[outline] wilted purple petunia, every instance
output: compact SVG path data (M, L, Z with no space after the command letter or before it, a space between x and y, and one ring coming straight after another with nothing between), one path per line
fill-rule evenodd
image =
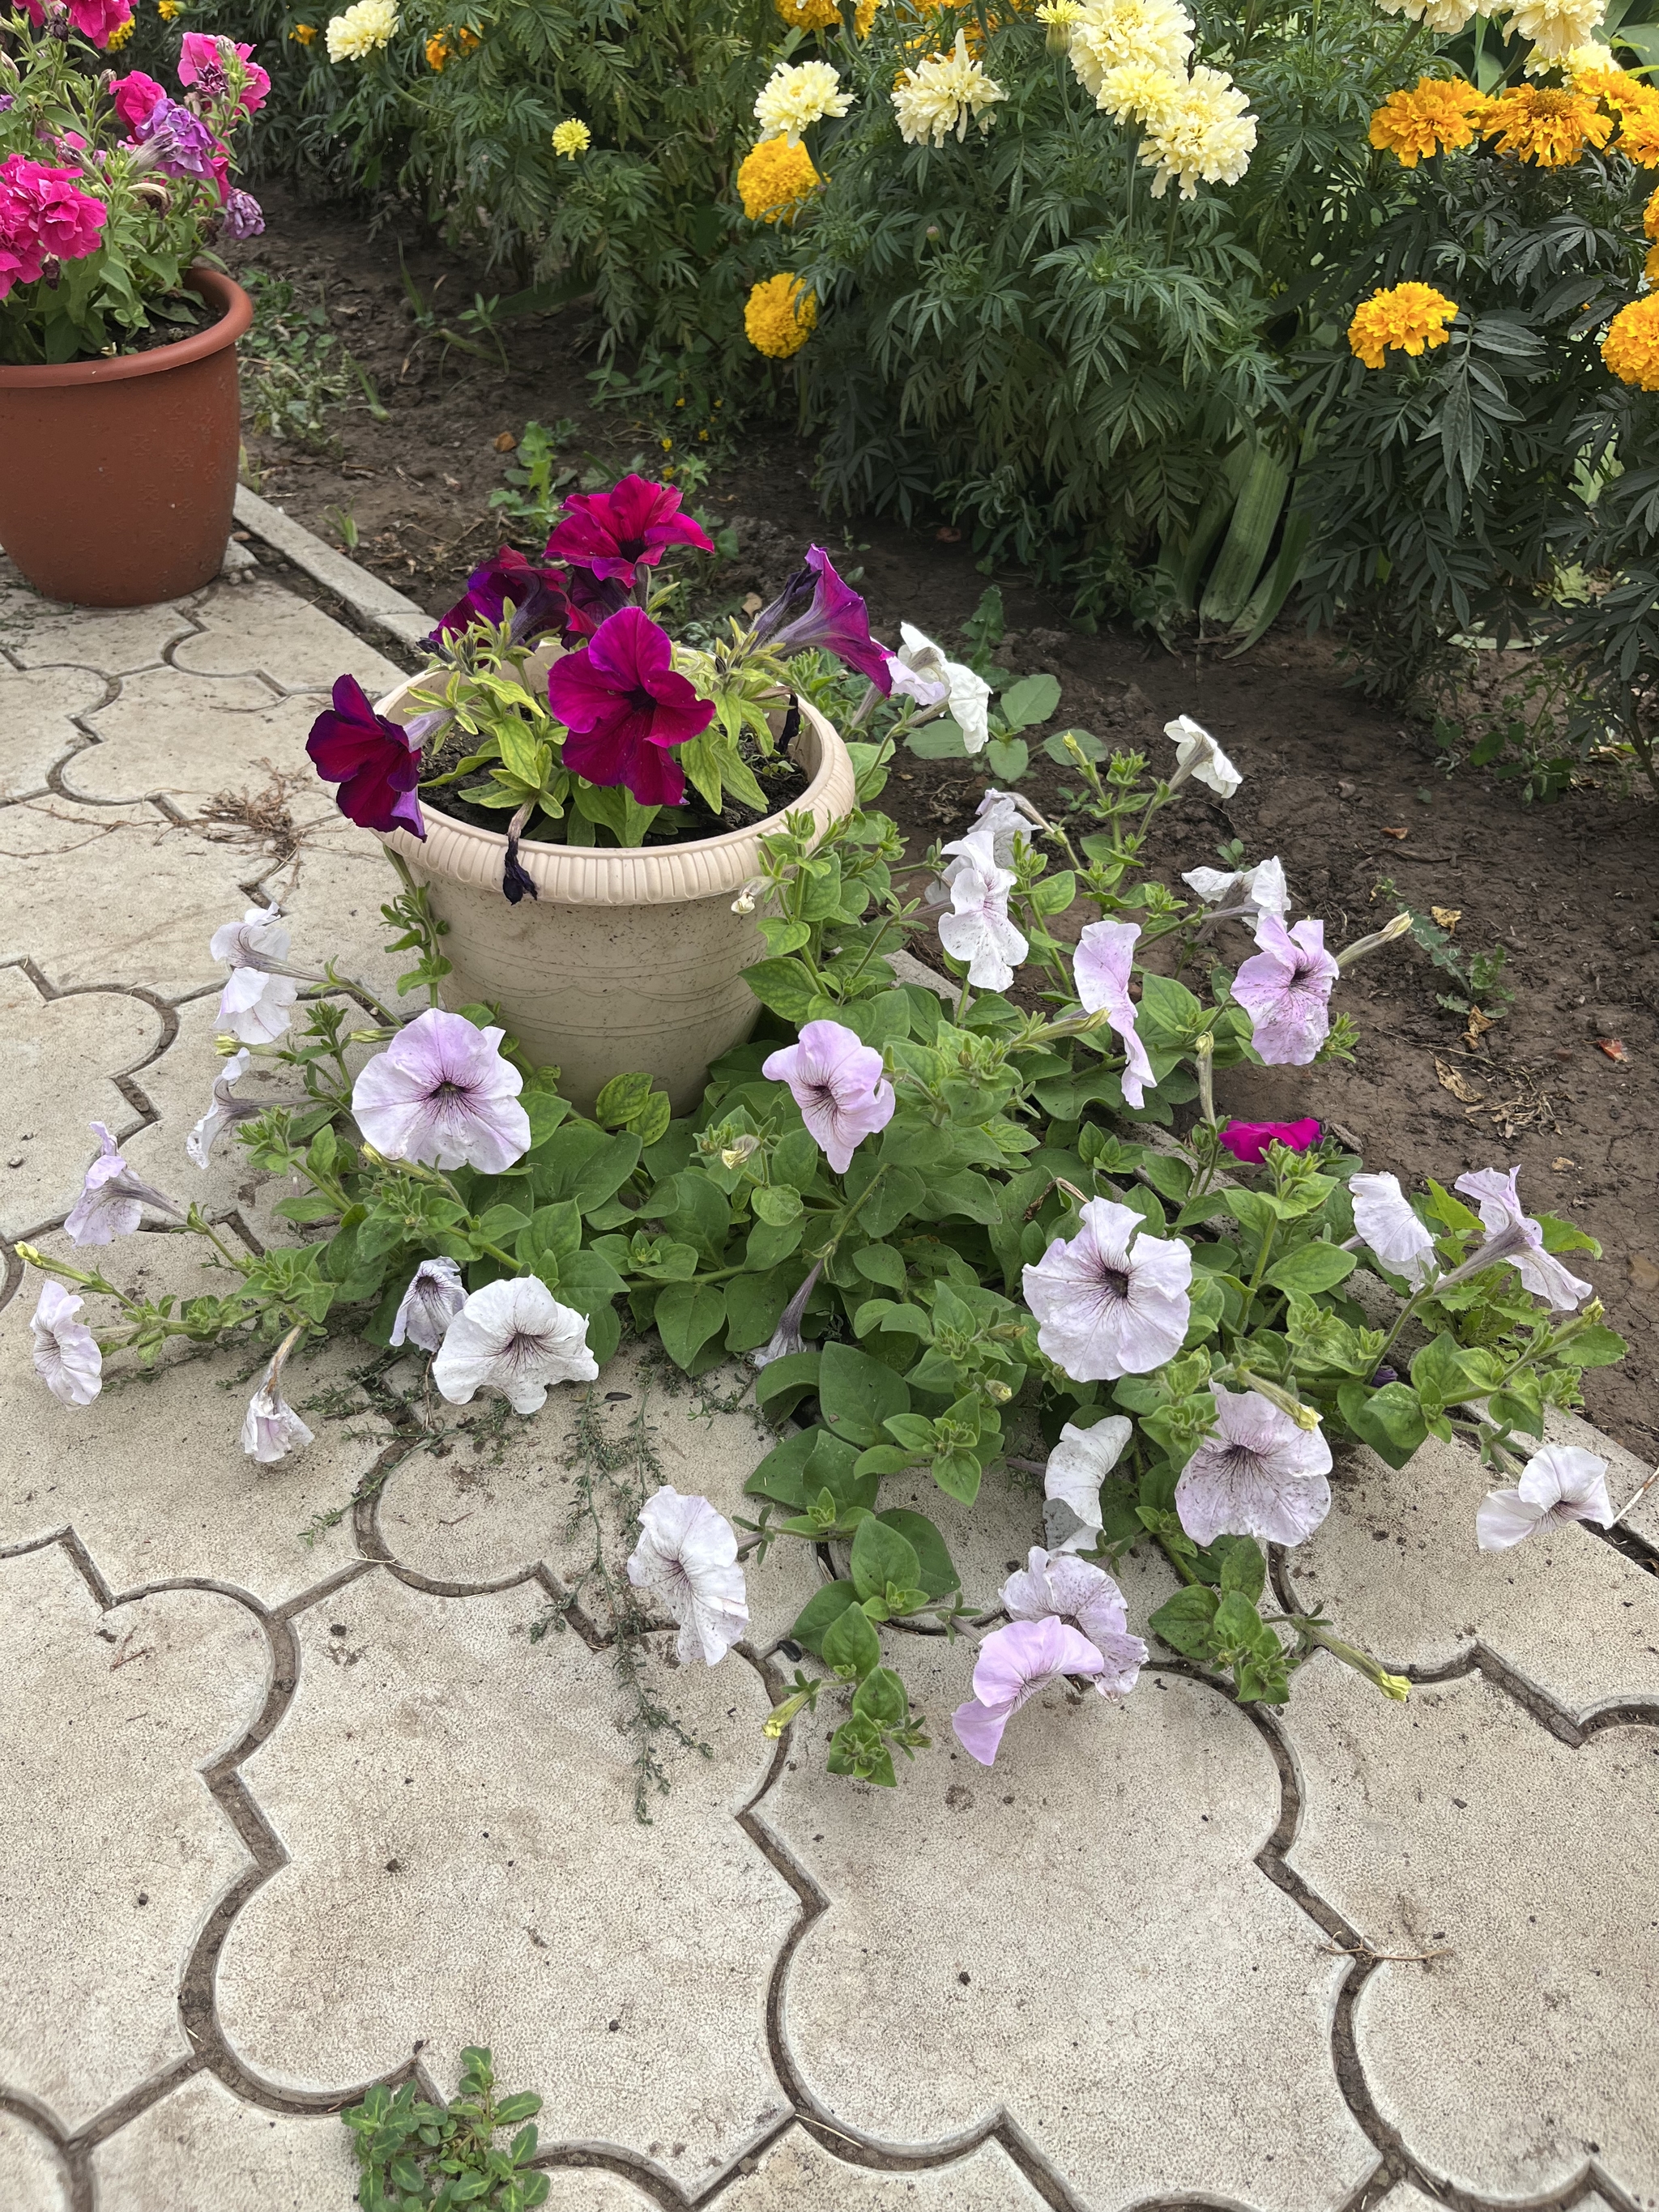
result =
M1212 1383L1219 1431L1201 1443L1176 1481L1175 1507L1185 1532L1201 1546L1209 1544L1228 1533L1291 1546L1301 1541L1322 1522L1329 1510L1331 1452L1321 1430L1304 1431L1288 1413L1254 1391L1233 1392Z
M209 1108L191 1130L185 1140L185 1153L196 1168L205 1170L209 1166L211 1152L222 1131L242 1120L256 1118L266 1109L264 1104L234 1097L234 1086L246 1074L252 1056L245 1046L228 1060L212 1086Z
M1407 1279L1414 1290L1420 1287L1437 1272L1435 1238L1406 1199L1397 1178L1391 1174L1356 1174L1348 1182L1357 1234L1389 1271Z
M565 629L571 611L562 569L537 566L512 547L502 546L495 556L477 567L469 575L465 596L444 615L426 643L434 646L483 622L497 626L507 620L507 607L511 603L510 642L521 645L550 630Z
M87 1170L81 1194L64 1222L65 1231L76 1246L102 1245L137 1231L144 1204L183 1220L185 1209L129 1171L116 1142L106 1126L95 1121L89 1125L100 1140L100 1152Z
M626 1566L632 1584L657 1593L680 1626L676 1654L683 1664L700 1656L709 1666L716 1665L745 1633L750 1618L735 1531L704 1497L682 1495L665 1484L640 1510L640 1540Z
M599 1368L587 1345L586 1317L560 1303L537 1275L497 1280L472 1293L450 1321L430 1373L441 1394L452 1403L470 1404L479 1388L500 1389L517 1413L527 1415L542 1407L550 1383L596 1378Z
M937 923L940 941L948 955L968 964L968 981L973 988L1001 992L1012 981L1017 967L1030 951L1027 939L1009 917L1008 897L1016 880L1012 873L996 866L990 832L976 831L961 842L961 866L953 870L950 887L952 910Z
M1155 1085L1154 1071L1136 1029L1135 1007L1129 991L1133 948L1140 935L1139 925L1103 920L1086 926L1080 934L1073 959L1073 979L1079 1003L1085 1012L1107 1012L1108 1025L1123 1044L1127 1060L1121 1081L1125 1101L1131 1109L1140 1108L1146 1089Z
M595 578L631 587L637 582L637 568L655 566L672 546L682 544L708 553L716 550L701 526L682 510L682 493L672 485L650 483L634 474L622 477L608 494L574 494L566 499L564 514L546 541L545 555L590 571Z
M1474 1200L1488 1237L1464 1264L1469 1272L1504 1261L1515 1266L1525 1287L1558 1312L1574 1310L1593 1291L1593 1285L1575 1276L1545 1249L1541 1225L1522 1211L1516 1187L1519 1166L1506 1172L1489 1168L1458 1176L1453 1188Z
M241 1433L242 1449L261 1465L275 1464L293 1450L314 1442L313 1433L281 1394L282 1371L293 1340L292 1337L278 1348L269 1364L260 1384L249 1401Z
M775 1052L763 1063L763 1073L769 1079L787 1083L808 1129L836 1173L846 1173L858 1144L884 1128L892 1117L896 1103L891 1085L884 1079L881 1052L863 1044L853 1030L828 1019L805 1024L796 1045Z
M972 1758L987 1767L994 1764L1007 1721L1027 1702L1066 1675L1096 1678L1106 1669L1101 1651L1079 1631L1051 1616L1036 1620L1018 1620L987 1635L979 1647L972 1679L973 1698L956 1709L951 1722L957 1740Z
M392 1346L401 1346L407 1340L432 1354L439 1352L449 1323L465 1304L466 1294L459 1265L452 1259L437 1255L420 1263L400 1302L388 1340Z
M224 925L214 933L210 944L210 956L233 969L222 996L216 1018L244 1044L271 1043L289 1029L298 994L297 981L279 971L287 965L291 934L280 921L280 909L274 904L266 909L247 908L241 922Z
M1230 1121L1220 1133L1219 1145L1243 1164L1261 1164L1271 1144L1278 1143L1288 1150L1298 1153L1308 1151L1320 1140L1322 1126L1316 1119L1308 1118L1292 1123Z
M1308 918L1287 931L1279 915L1266 911L1259 916L1255 933L1258 952L1242 964L1233 983L1233 996L1252 1018L1254 1047L1267 1065L1305 1065L1311 1062L1329 1031L1328 999L1340 973L1337 960L1324 949L1322 922Z
M324 711L313 723L306 747L322 779L339 784L336 799L341 811L359 826L386 833L400 828L423 840L427 833L416 793L421 769L421 740L415 725L405 730L375 712L356 678L345 674L333 686L331 708Z
M1607 1483L1607 1462L1579 1447L1550 1443L1530 1457L1515 1488L1491 1492L1477 1511L1477 1544L1483 1551L1510 1549L1546 1522L1565 1524L1575 1521L1592 1522L1606 1528L1616 1519Z
M1127 1632L1127 1612L1121 1588L1110 1575L1091 1563L1064 1553L1053 1554L1041 1547L1031 1548L1026 1569L1012 1573L1000 1593L1006 1608L1013 1620L1036 1621L1053 1618L1074 1625L1097 1650L1104 1664L1093 1686L1103 1695L1124 1695L1133 1689L1148 1655L1146 1642Z
M1289 909L1290 897L1282 862L1275 855L1248 871L1224 872L1202 866L1184 873L1182 878L1205 903L1218 910L1209 920L1228 916L1253 920L1263 912L1274 912L1282 916Z
M885 696L892 689L888 652L871 637L866 602L842 580L823 550L813 545L807 551L805 568L789 580L777 599L756 617L753 641L789 655L815 648L829 651L865 676Z
M519 1101L523 1075L497 1051L504 1031L497 1026L480 1030L462 1015L434 1008L420 1015L360 1071L354 1086L351 1109L366 1140L384 1156L447 1169L465 1165L496 1175L512 1166L530 1147L531 1133L527 1115Z
M1117 1380L1127 1375L1151 1372L1176 1354L1190 1319L1191 1253L1185 1243L1148 1234L1145 1217L1127 1206L1097 1198L1082 1206L1079 1231L1069 1241L1056 1237L1040 1261L1022 1272L1026 1304L1039 1323L1038 1345L1074 1382Z
M1095 1545L1103 1531L1100 1497L1103 1482L1118 1462L1132 1435L1132 1423L1122 1415L1111 1415L1086 1429L1066 1423L1048 1458L1044 1472L1045 1522L1051 1550L1070 1553Z
M818 1279L823 1261L815 1262L787 1304L774 1334L764 1346L750 1352L747 1356L751 1365L759 1370L779 1358L799 1353L805 1348L800 1328L805 1307Z
M91 1403L101 1389L101 1352L88 1327L76 1318L85 1302L50 1279L44 1285L30 1327L34 1340L32 1354L33 1365L53 1395L66 1405L77 1407Z

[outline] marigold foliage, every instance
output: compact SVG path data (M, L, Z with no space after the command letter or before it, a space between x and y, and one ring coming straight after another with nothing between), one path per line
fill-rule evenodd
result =
M1656 191L1650 198L1644 211L1643 228L1644 235L1650 240L1659 240L1659 191Z
M1600 349L1607 369L1623 383L1649 392L1659 391L1659 293L1631 301L1614 316Z
M1577 161L1587 144L1598 149L1606 145L1613 128L1613 118L1602 113L1595 100L1577 90L1523 85L1507 88L1492 101L1481 132L1495 143L1496 150L1544 167L1560 167Z
M752 221L793 224L800 203L823 181L805 147L790 144L783 138L763 140L748 154L737 172L736 182L745 215Z
M1394 152L1403 167L1413 168L1422 159L1470 145L1492 106L1487 96L1465 80L1442 80L1424 76L1414 88L1394 91L1372 116L1369 142L1378 149Z
M804 289L797 278L787 270L754 285L744 309L744 329L750 343L761 353L775 359L786 359L796 354L817 325L816 295Z
M1447 343L1445 325L1460 312L1455 303L1431 286L1408 281L1378 292L1356 309L1347 331L1351 350L1370 369L1383 368L1387 349L1396 349L1419 357L1426 349Z

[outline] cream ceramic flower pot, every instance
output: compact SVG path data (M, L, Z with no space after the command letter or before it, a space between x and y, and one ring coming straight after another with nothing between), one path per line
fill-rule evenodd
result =
M711 1061L750 1036L760 1010L741 973L766 954L754 917L732 913L732 901L760 872L759 842L784 826L781 812L753 827L698 842L645 848L586 848L523 842L519 858L539 894L512 906L502 894L506 836L449 818L424 805L425 842L398 830L383 838L428 890L434 913L449 926L442 948L453 966L442 990L447 1004L497 1003L507 1027L534 1060L562 1069L561 1089L585 1112L612 1076L646 1071L665 1090L677 1117L696 1105ZM811 811L819 836L854 805L854 770L846 746L833 727L805 701L792 755L811 779L793 811ZM418 710L403 703L414 678L380 702L389 720L407 720Z

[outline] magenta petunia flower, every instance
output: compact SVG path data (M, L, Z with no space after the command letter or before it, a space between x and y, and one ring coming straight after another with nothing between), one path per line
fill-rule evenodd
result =
M1141 1107L1146 1090L1155 1085L1155 1074L1136 1027L1135 1006L1129 992L1133 948L1140 934L1139 924L1104 921L1087 925L1080 934L1073 960L1073 981L1085 1012L1107 1012L1108 1025L1124 1046L1126 1062L1121 1080L1125 1101L1132 1109Z
M1557 1312L1573 1311L1594 1291L1591 1283L1577 1278L1545 1249L1542 1226L1522 1212L1517 1193L1518 1166L1506 1172L1490 1168L1458 1176L1453 1188L1474 1200L1488 1237L1449 1282L1503 1261L1514 1265L1524 1286Z
M846 1173L858 1144L887 1126L896 1103L891 1085L884 1078L882 1053L863 1044L852 1030L829 1019L806 1023L795 1045L771 1054L762 1066L767 1079L787 1083L809 1131L836 1173Z
M402 827L422 840L427 833L416 793L420 774L420 746L412 733L376 714L355 678L342 676L333 687L331 708L316 718L306 747L322 779L340 784L336 800L342 812L359 826L386 832Z
M866 602L841 579L823 549L814 546L808 549L805 568L793 578L775 601L756 617L753 641L789 655L815 648L830 651L866 677L884 696L890 694L892 684L888 652L871 637Z
M218 98L228 89L233 73L241 77L239 103L243 113L252 114L263 105L269 92L270 79L264 68L252 60L254 47L233 42L230 39L187 32L183 37L178 74L180 84L188 88L199 82L209 97Z
M507 607L512 604L511 642L520 645L548 631L567 628L571 612L562 569L536 566L513 548L502 546L495 556L471 572L464 597L447 612L427 642L431 645L462 633L483 621L498 626L507 619Z
M118 116L130 131L146 118L167 95L161 84L143 71L136 70L115 81L110 88Z
M1050 1615L1037 1620L1018 1620L987 1635L979 1647L972 1679L973 1697L953 1712L952 1726L958 1741L972 1758L988 1768L994 1763L1007 1722L1025 1703L1067 1675L1095 1678L1107 1665L1098 1648L1080 1631Z
M603 622L627 604L627 588L617 580L599 579L586 568L574 567L562 574L568 605L562 641L570 647L592 635Z
M1243 1164L1261 1164L1270 1145L1276 1142L1294 1152L1305 1152L1319 1141L1322 1125L1316 1119L1309 1118L1289 1123L1230 1121L1221 1132L1219 1140L1221 1146Z
M630 588L636 583L638 568L655 566L672 546L683 544L709 553L715 548L700 525L682 511L682 493L672 485L650 483L630 473L606 494L570 495L566 501L564 515L546 540L545 555L586 569L599 580L613 580Z
M1312 1533L1329 1511L1331 1452L1321 1430L1304 1431L1286 1412L1252 1391L1233 1392L1212 1383L1218 1430L1200 1444L1176 1483L1175 1507L1185 1532L1200 1545L1208 1545L1223 1533L1253 1537L1261 1541L1295 1545Z
M128 0L69 0L68 11L70 21L75 29L100 48L106 47L112 35L131 19L132 10ZM24 10L37 28L46 24L46 13L39 0L22 0Z
M1023 1279L1026 1303L1038 1323L1038 1348L1076 1382L1115 1381L1127 1375L1152 1372L1179 1352L1190 1319L1191 1253L1185 1243L1150 1235L1143 1215L1127 1206L1100 1198L1084 1204L1076 1235L1051 1242L1040 1262L1024 1267Z
M1106 1571L1066 1553L1052 1553L1039 1547L1030 1549L1027 1567L1011 1575L1000 1594L1012 1620L1039 1621L1051 1617L1076 1626L1097 1649L1105 1664L1093 1686L1103 1695L1122 1696L1133 1689L1148 1655L1146 1642L1128 1632L1126 1605L1119 1585Z
M1328 1000L1340 972L1338 963L1324 948L1322 922L1309 918L1288 931L1279 915L1266 910L1259 917L1254 934L1259 951L1240 967L1233 985L1233 997L1252 1018L1252 1044L1267 1065L1307 1065L1314 1060L1329 1030Z
M351 1108L365 1140L386 1158L447 1169L465 1165L486 1174L501 1174L514 1164L531 1146L530 1124L520 1100L523 1075L497 1050L504 1031L496 1026L479 1029L461 1014L431 1008L404 1028L382 1053L367 1063L356 1079Z
M714 716L714 702L700 698L691 683L672 667L672 645L666 633L636 607L626 606L604 622L586 646L560 659L549 673L548 693L550 710L569 732L562 748L562 765L598 786L625 787L641 805L677 805L684 794L684 773L666 751L700 735Z
M46 261L82 259L99 249L108 212L103 204L79 188L80 172L74 168L51 166L14 154L0 161L0 299L17 283L33 283L43 275Z

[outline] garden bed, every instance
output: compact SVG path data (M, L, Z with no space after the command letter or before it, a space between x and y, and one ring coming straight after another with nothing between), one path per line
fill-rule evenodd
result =
M1193 826L1207 817L1210 846L1238 837L1249 860L1280 853L1297 903L1350 935L1396 904L1459 914L1451 940L1466 956L1504 948L1513 1010L1473 1042L1464 1018L1437 1003L1459 987L1411 945L1368 963L1350 986L1363 1032L1355 1068L1319 1071L1316 1094L1374 1167L1411 1177L1519 1160L1532 1204L1571 1215L1606 1245L1596 1285L1632 1350L1628 1363L1587 1376L1588 1411L1650 1459L1659 1450L1651 1385L1659 1309L1659 1217L1651 1166L1659 1105L1648 1071L1659 1045L1659 895L1652 890L1656 815L1607 776L1528 808L1515 785L1462 763L1484 726L1500 672L1464 696L1458 740L1409 725L1349 690L1333 647L1284 624L1245 660L1177 659L1127 633L1073 631L1061 605L1001 576L1009 628L997 658L1019 673L1050 668L1065 686L1054 729L1073 725L1158 756L1164 719L1187 711L1213 730L1246 776L1231 803L1193 797L1158 820L1149 857L1166 874L1214 859ZM571 318L510 326L507 373L422 335L411 314L391 234L368 240L361 216L275 204L271 227L238 261L324 290L331 325L373 380L387 419L358 405L333 412L334 451L319 456L251 434L248 454L264 495L337 544L342 513L356 524L356 558L438 612L454 599L469 567L504 535L487 501L513 460L495 442L533 421L575 420L576 444L623 462L646 447L653 425L594 410ZM821 535L861 578L878 635L893 635L902 617L951 646L986 586L967 543L925 530L826 522L812 495L811 450L777 436L746 440L741 459L717 467L700 504L735 527L739 550L716 582L717 605L770 585L800 542ZM920 852L962 830L990 778L968 762L906 759L882 799ZM1223 1100L1255 1118L1298 1112L1314 1092L1298 1070L1250 1071ZM477 274L434 250L416 249L406 267L424 302L465 304ZM1068 780L1036 746L1020 789L1047 811Z

